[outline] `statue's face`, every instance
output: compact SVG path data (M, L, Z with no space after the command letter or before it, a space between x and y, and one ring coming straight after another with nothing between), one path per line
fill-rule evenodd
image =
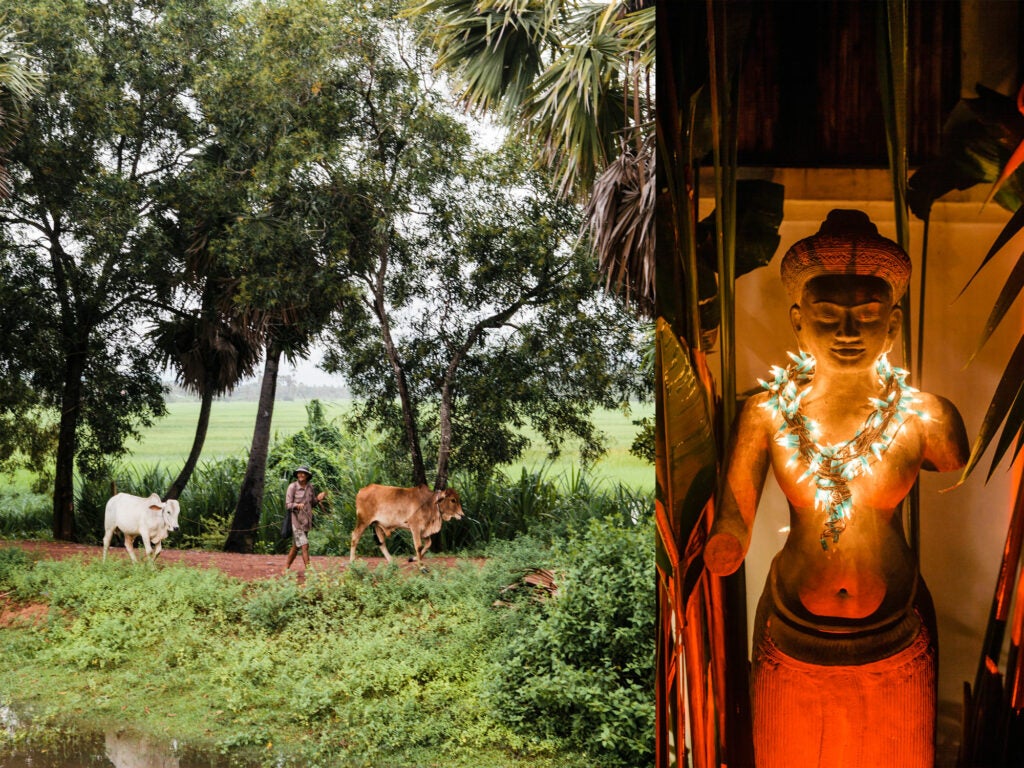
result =
M891 348L899 329L902 316L899 309L893 307L890 287L883 279L869 276L830 275L813 278L806 283L800 303L791 309L791 320L802 349L814 355L819 368L828 367L846 371L871 368L879 356Z

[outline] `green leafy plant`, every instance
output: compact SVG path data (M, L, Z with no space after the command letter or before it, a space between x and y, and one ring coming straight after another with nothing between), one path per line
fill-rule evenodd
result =
M520 605L520 613L529 611L518 628L504 642L495 665L489 699L513 729L562 740L601 758L602 765L634 766L653 761L654 704L651 694L654 682L654 545L651 524L623 527L620 522L595 519L558 550L564 569L557 583L557 595L542 602Z

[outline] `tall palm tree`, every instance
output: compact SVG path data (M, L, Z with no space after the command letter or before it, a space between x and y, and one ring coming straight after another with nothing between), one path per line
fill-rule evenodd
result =
M230 391L243 379L255 374L265 342L264 323L238 307L236 302L237 284L222 253L219 242L234 223L242 204L237 189L224 180L227 151L221 143L211 142L196 157L187 176L167 188L168 215L159 219L171 249L185 255L178 287L185 296L194 295L195 310L175 310L169 318L158 321L151 335L165 365L175 369L177 383L201 397L201 406L192 447L183 467L167 491L167 499L177 499L185 487L198 462L205 440L214 398Z
M655 9L652 0L614 0L608 3L554 0L524 3L519 0L420 0L406 13L428 20L423 34L438 52L436 66L451 73L460 101L472 112L493 116L509 129L513 140L533 142L539 149L539 161L551 169L564 195L588 201L586 225L601 269L610 283L628 293L644 311L653 311L654 217L654 126L651 87L655 47Z
M163 355L163 362L176 368L176 382L201 397L201 406L191 450L180 472L167 491L166 498L177 499L187 484L198 462L208 430L213 398L229 392L243 379L255 374L261 356L262 332L238 318L217 311L211 289L204 293L200 314L179 316L159 323L152 336Z

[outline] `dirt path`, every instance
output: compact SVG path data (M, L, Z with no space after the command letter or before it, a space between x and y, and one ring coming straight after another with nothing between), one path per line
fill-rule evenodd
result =
M284 573L286 555L253 555L197 550L182 550L163 548L158 562L182 563L194 567L218 569L228 575L242 580L253 581L277 577ZM36 556L52 559L62 559L70 557L102 558L102 547L62 542L29 540L23 541L8 541L0 541L0 548L16 547ZM323 572L342 570L348 566L348 557L313 556L310 567ZM437 556L425 558L425 562L430 566L453 566L466 558ZM123 546L111 547L108 557L128 559L128 555ZM304 569L300 558L296 558L291 570L302 578ZM385 562L384 558L363 558L371 567L377 567ZM415 571L417 565L395 559L403 570ZM138 549L135 555L141 559L144 555L144 550Z

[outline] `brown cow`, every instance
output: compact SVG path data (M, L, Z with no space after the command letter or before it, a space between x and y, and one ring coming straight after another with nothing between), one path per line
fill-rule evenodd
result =
M404 488L372 484L360 489L356 496L356 524L351 537L350 563L354 562L357 544L363 531L372 524L380 549L390 564L392 557L386 546L385 539L395 530L402 528L411 531L414 544L416 561L422 565L421 557L431 545L431 536L440 530L442 521L463 518L463 512L458 492L453 489L433 491L426 485L410 488Z

